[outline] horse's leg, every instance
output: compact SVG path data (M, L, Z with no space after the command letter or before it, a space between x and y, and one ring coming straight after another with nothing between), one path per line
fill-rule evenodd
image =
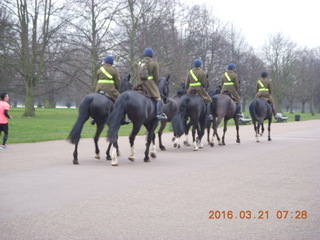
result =
M97 125L96 132L95 137L94 135L95 151L95 155L96 153L95 157L96 159L100 159L100 153L99 155L100 150L99 152L98 142L100 135L104 127L104 124L95 124Z
M106 160L112 160L110 153L110 148L111 150L112 145L113 144L109 143L106 153Z
M185 123L185 141L183 142L185 146L190 146L189 140L188 137L189 130L192 124L190 122L188 123L189 124Z
M236 128L236 142L239 143L240 143L239 130L239 123L238 118L239 118L237 114L236 113L236 117L234 119L235 124Z
M110 154L110 152L112 145L113 144L109 143L106 153L106 160L112 160L112 158ZM116 148L116 152L117 156L120 156L120 154L117 143L115 143L116 147L114 148Z
M268 119L268 141L271 141L270 133L271 131L271 127L272 117Z
M147 126L148 134L148 136L146 145L145 156L144 161L146 162L150 162L149 153L150 144L151 144L153 138L154 140L155 136L154 132L158 124L158 120L152 120L151 124L148 128ZM151 154L151 157L156 158L156 153L155 144Z
M255 132L256 142L260 142L259 137L259 133L260 123L258 122L257 124L256 121L253 121L254 128Z
M264 130L264 124L262 120L261 125L261 131L260 136L263 136Z
M73 164L78 165L79 164L78 159L78 143L79 142L75 143L75 148L73 154L74 159L73 160Z
M137 124L135 125L134 123L132 131L129 137L129 140L131 148L131 153L128 159L131 161L134 161L135 159L135 158L134 141L136 136L138 133L142 125L143 124Z
M198 137L199 135L198 144L199 148L203 148L202 139L203 138L206 127L206 118L202 119L199 122L199 132Z
M172 140L173 144L173 147L176 148L180 148L180 142L179 144L180 137L176 136L174 136Z
M162 145L162 138L161 140L162 133L165 128L167 121L161 121L160 127L158 132L159 146L161 150L166 150L165 146Z
M198 145L196 137L196 132L198 132L197 129L197 125L193 125L192 130L193 145L193 151L197 151L198 149Z
M114 166L118 166L118 162L117 153L118 146L117 142L113 144L112 143L111 152L111 165Z
M225 145L225 134L227 130L227 124L228 120L224 119L224 125L223 132L222 141L222 145Z
M220 125L221 121L222 121L222 117L218 117L217 122L216 120L215 129L214 127L215 131L214 135L216 136L218 143L218 145L223 145L221 141L220 137L217 130L219 125Z

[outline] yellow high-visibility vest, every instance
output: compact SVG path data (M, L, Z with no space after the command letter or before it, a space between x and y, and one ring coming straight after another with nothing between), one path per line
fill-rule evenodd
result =
M227 72L224 73L226 74L224 74L227 79L229 82L224 82L223 85L234 85L234 81L233 83Z
M190 73L193 78L195 81L195 83L190 83L189 86L200 86L201 84L198 79L195 75L191 69L190 72Z
M103 66L100 68L101 72L109 79L100 79L99 78L98 83L114 83L113 76L105 70L105 69Z
M258 80L258 82L261 88L259 88L259 91L269 91L269 89L267 88L265 88L264 84L260 81L262 80Z

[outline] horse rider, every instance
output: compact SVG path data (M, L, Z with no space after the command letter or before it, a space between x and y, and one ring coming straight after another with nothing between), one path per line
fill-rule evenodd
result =
M138 85L142 85L145 89L147 93L148 96L152 98L156 101L156 118L160 121L167 120L167 116L163 113L162 106L162 102L160 94L158 89L157 82L159 77L158 64L153 58L154 54L153 50L150 48L146 48L143 53L144 55L143 59L139 62L138 67ZM140 71L144 66L146 73L146 78L145 78L140 75Z
M97 74L97 84L94 92L104 95L109 98L114 102L115 102L117 98L120 94L119 90L120 88L120 84L121 84L118 70L113 66L114 60L112 56L107 56L104 60L104 64L98 69ZM130 123L130 121L124 118L121 125ZM94 124L94 121L91 121L91 124Z
M230 93L231 97L234 101L236 103L237 109L236 109L238 116L241 112L240 104L241 98L239 94L240 88L240 83L237 74L235 73L236 67L236 65L232 63L228 65L228 71L224 73L221 77L221 94L223 94L227 92Z
M261 79L258 80L256 86L256 93L255 97L258 98L262 98L268 101L270 104L272 108L272 111L274 115L275 119L277 119L277 115L273 98L271 94L272 88L271 80L268 77L268 73L266 72L262 72L261 75Z
M198 95L202 98L206 106L206 116L207 120L213 120L213 118L211 114L210 113L211 109L210 107L212 100L210 96L208 94L206 90L209 85L209 83L206 74L202 68L201 69L202 62L200 59L196 59L193 64L194 66L189 72L187 77L187 81L186 85L187 91L188 94L192 93L196 91Z

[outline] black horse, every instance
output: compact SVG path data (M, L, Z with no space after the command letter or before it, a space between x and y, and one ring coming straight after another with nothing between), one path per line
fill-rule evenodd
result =
M239 128L238 117L236 109L236 104L228 94L216 94L220 92L219 91L218 89L208 92L212 99L211 107L211 111L213 118L212 124L213 132L212 140L210 141L209 137L210 131L210 124L209 127L207 125L208 135L208 142L213 148L214 144L214 136L216 136L218 141L219 146L220 145L225 145L225 134L227 130L227 123L229 119L233 118L235 123L237 135L236 133L236 142L240 144L239 132ZM223 132L222 141L219 140L221 140L218 134L217 129L223 118L224 120L224 125Z
M270 104L265 100L261 98L256 98L250 103L249 108L250 114L252 119L256 136L256 142L260 142L259 139L259 135L262 136L264 131L264 126L263 124L264 120L268 120L268 141L271 141L270 133L271 129L272 115L272 109ZM261 128L261 134L260 131L260 126Z
M150 161L149 154L149 149L152 142L155 136L154 132L158 124L158 120L156 117L155 101L151 98L147 96L142 92L138 91L126 91L119 96L115 104L115 110L111 114L108 120L109 129L108 130L108 140L113 144L117 144L118 133L120 125L121 120L124 114L127 114L128 118L132 121L133 127L132 131L129 137L130 144L131 148L131 154L128 160L135 161L134 142L135 138L138 133L143 125L144 125L148 132L147 136L147 140L144 161L149 162ZM167 78L160 78L158 86L161 87L159 90L161 97L167 98L169 93L168 89L168 84L166 84ZM111 154L112 158L112 165L117 167L118 163L117 155L114 149ZM155 149L152 149L151 153L151 157L155 158L156 156Z
M166 150L165 146L162 143L162 135L163 131L165 128L167 123L172 121L173 117L174 117L178 110L179 102L181 97L187 92L185 87L185 83L181 83L179 88L176 94L171 97L172 98L163 99L165 104L163 106L163 111L166 115L167 116L167 120L163 121L160 122L160 126L158 132L159 146L161 150Z
M180 146L179 142L179 138L188 131L189 127L192 126L193 148L194 151L197 151L199 147L202 148L203 146L201 140L204 134L205 127L206 121L206 107L204 102L202 98L195 94L186 94L181 97L178 111L172 120L172 124L174 135L174 146L176 147ZM196 139L196 133L197 132L198 136ZM186 121L189 119L189 122Z
M79 105L78 116L77 120L72 129L67 139L71 143L75 145L75 148L73 154L73 164L79 164L78 159L78 146L80 139L82 130L85 123L90 117L93 119L96 124L96 132L94 137L95 149L95 158L100 159L100 151L98 145L98 141L101 133L105 125L110 114L114 110L114 105L113 101L109 98L101 94L96 93L92 93L85 96L82 100ZM121 80L120 92L123 92L127 90L132 89L132 85L130 82L130 75L129 75ZM110 153L111 144L110 143L106 152L106 156L107 160L111 160Z

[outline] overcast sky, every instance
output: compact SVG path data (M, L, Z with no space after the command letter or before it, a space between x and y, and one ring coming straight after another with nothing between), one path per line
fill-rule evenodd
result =
M205 1L208 6L212 6L214 15L224 22L232 22L238 31L239 30L250 45L255 48L260 48L267 40L269 35L282 32L285 37L287 37L300 46L309 48L320 47L320 0L268 0L264 1L254 0L189 0L189 2L198 4Z

